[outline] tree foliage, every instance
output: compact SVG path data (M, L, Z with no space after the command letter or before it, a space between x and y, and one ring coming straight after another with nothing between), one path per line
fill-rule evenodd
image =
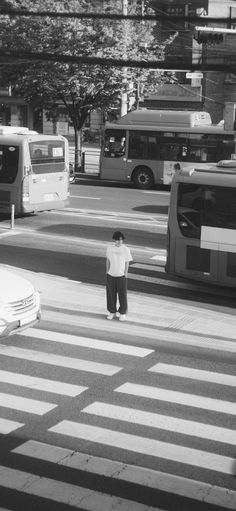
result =
M74 128L76 136L83 126L88 114L92 111L100 108L105 111L119 102L121 89L124 85L124 74L120 68L106 65L106 58L125 58L138 60L164 59L165 45L172 41L160 45L155 37L154 23L150 22L91 19L83 19L62 17L54 18L50 15L37 17L32 16L2 15L0 21L2 48L7 48L14 56L14 51L31 52L32 57L26 59L18 57L8 63L3 62L1 77L2 84L6 85L11 84L14 95L21 95L37 109L45 109L49 119L57 119L57 109L55 105L59 102L63 104L67 111ZM122 0L72 0L68 1L46 0L43 3L39 0L4 0L6 6L16 9L55 12L89 12L122 13ZM138 79L141 86L153 91L158 83L169 79L163 72L133 68L125 70L128 82L134 82ZM95 56L104 58L104 65L73 64L57 62L57 57L62 54L76 56ZM55 62L33 60L33 53L50 52L55 56ZM131 0L128 13L140 13L141 4L139 0Z

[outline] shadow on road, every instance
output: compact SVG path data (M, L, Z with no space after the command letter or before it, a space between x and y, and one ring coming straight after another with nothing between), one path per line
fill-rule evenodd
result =
M12 266L31 271L57 276L76 281L80 281L84 283L105 286L106 281L105 268L105 257L99 257L87 254L83 255L60 251L36 248L32 248L15 245L2 245L0 255L0 264ZM214 305L223 305L229 307L235 308L235 300L230 296L224 296L224 290L221 295L214 294L214 286L212 286L212 292L206 293L202 283L203 292L187 289L179 289L170 285L166 286L165 281L169 276L159 272L158 267L156 272L151 272L153 277L163 280L163 284L150 282L144 279L129 279L128 284L129 290L137 292L140 294L144 293L166 297L171 297L183 301L191 301L193 305L199 302L207 304L206 307L210 309ZM141 274L136 268L131 266L130 273ZM183 279L174 279L177 281L183 282Z
M168 206L166 205L142 205L144 206L139 206L132 208L133 211L149 213L153 214L168 214Z

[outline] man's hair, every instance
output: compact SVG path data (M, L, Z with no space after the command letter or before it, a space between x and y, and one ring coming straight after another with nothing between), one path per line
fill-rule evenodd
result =
M115 231L112 237L113 240L118 240L123 239L124 241L125 237L124 234L120 231Z

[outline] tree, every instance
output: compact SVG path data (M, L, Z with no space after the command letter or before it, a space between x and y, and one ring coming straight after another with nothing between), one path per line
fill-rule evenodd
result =
M110 107L118 104L123 83L123 76L120 68L106 65L107 58L121 58L125 55L127 59L164 59L165 44L158 44L153 33L154 22L104 20L91 18L85 19L60 17L56 18L50 16L50 12L84 12L101 13L101 3L94 0L70 0L70 2L45 0L42 7L42 1L18 0L5 0L5 4L14 9L31 10L38 12L43 10L49 12L48 16L41 17L17 15L0 17L2 49L8 50L11 58L2 75L2 81L5 86L11 84L14 95L22 95L36 109L45 109L48 119L56 120L58 114L57 103L62 103L66 109L75 132L75 167L79 166L80 144L80 136L81 130L89 113L94 110L101 109L106 112ZM127 68L127 81L139 81L142 86L154 89L156 84L168 79L162 71ZM72 56L103 57L104 65L79 64L59 62L58 58L62 55ZM103 0L104 13L122 13L122 0ZM33 55L47 52L56 57L53 62L34 59ZM140 1L132 0L131 13L140 13ZM31 52L30 58L14 57L14 52Z

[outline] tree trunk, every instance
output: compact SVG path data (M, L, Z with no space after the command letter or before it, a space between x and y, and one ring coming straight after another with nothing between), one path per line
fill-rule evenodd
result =
M75 172L79 172L83 170L81 167L82 157L82 151L81 134L81 130L79 130L75 127L74 129L75 133Z

